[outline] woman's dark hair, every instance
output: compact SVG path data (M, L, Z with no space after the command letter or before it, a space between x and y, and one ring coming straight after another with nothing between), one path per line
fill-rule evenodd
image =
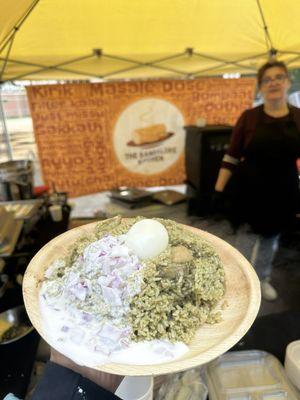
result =
M276 67L283 69L287 76L289 76L287 67L285 63L284 62L273 60L275 61L269 61L261 66L259 69L257 74L258 86L259 87L261 86L263 77L266 71L271 68Z

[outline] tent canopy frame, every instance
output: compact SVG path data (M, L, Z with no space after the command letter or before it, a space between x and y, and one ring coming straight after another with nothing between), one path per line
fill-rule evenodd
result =
M197 51L190 47L183 52L152 60L148 62L144 62L129 58L104 52L102 49L94 49L91 53L70 59L51 65L45 65L33 62L29 62L9 57L12 49L15 37L24 23L38 4L40 0L33 0L32 2L9 32L5 35L0 44L0 56L7 46L8 49L5 57L0 57L0 61L3 62L0 74L0 84L4 82L26 79L46 71L55 71L75 75L82 79L93 78L108 80L113 77L114 81L122 73L131 71L146 67L169 72L183 77L190 78L202 76L207 72L216 71L225 66L233 66L245 71L245 74L255 72L256 68L249 65L243 65L241 62L254 60L265 55L268 58L281 54L290 55L296 52L279 51L275 49L260 0L256 0L257 6L262 23L265 37L266 53L254 54L252 56L230 61L222 58L216 57ZM88 72L80 69L78 70L65 68L65 66L94 57L119 61L133 64L127 67L115 69L100 75ZM193 72L186 71L168 66L158 65L163 62L186 56L191 57L198 57L210 61L216 62L218 64L208 67L199 69ZM9 63L12 63L37 68L14 76L4 80L4 73ZM300 53L294 58L287 63L291 64L300 58Z

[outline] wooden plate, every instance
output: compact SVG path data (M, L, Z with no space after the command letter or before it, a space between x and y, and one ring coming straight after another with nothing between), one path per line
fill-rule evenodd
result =
M204 364L224 353L237 343L246 333L255 319L259 309L261 297L259 280L254 270L248 261L234 248L226 242L215 236L195 228L184 226L212 244L223 261L226 277L226 293L224 299L227 303L227 307L222 311L223 321L217 324L204 326L199 329L189 346L190 351L180 358L168 363L149 365L109 364L97 366L96 369L110 373L124 375L158 375L177 372ZM31 322L46 342L55 347L42 326L39 305L39 289L46 268L56 259L67 254L70 246L81 236L94 230L96 223L92 223L71 230L57 237L44 246L31 261L25 273L23 284L23 293L25 305Z

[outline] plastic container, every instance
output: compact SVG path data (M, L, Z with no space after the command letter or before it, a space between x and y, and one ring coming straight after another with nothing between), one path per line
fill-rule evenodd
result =
M292 342L287 346L285 358L285 370L288 377L298 390L300 391L300 339L296 341ZM300 397L300 392L299 393L299 399Z
M124 400L153 400L153 377L149 376L138 377L132 376L126 376L123 380L115 393L119 397Z
M248 351L230 352L209 363L206 369L206 376L210 400L279 400L283 399L288 400L297 400L299 398L295 390L289 382L282 366L278 359L267 352L255 350Z

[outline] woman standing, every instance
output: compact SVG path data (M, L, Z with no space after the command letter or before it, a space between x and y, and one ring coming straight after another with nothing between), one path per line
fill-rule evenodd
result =
M263 97L265 104L246 111L242 114L233 130L230 146L224 157L215 187L216 192L228 191L231 205L229 215L231 221L237 229L236 246L254 266L261 281L262 297L267 300L276 300L277 292L269 283L272 267L273 257L278 245L279 234L290 227L294 221L299 203L299 185L296 159L300 157L300 110L288 104L286 98L287 92L291 85L286 65L278 60L263 65L258 72L258 86Z

